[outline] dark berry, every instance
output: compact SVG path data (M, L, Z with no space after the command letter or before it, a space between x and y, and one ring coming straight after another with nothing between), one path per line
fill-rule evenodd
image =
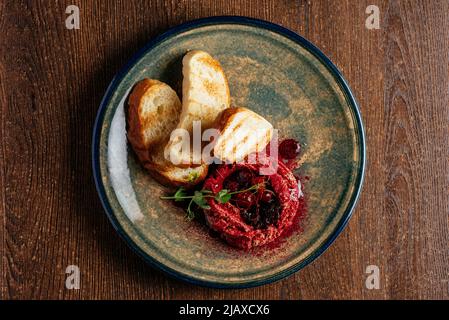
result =
M261 194L261 201L268 203L272 201L273 201L273 193L270 191L267 190L265 191Z
M260 217L261 227L264 228L268 227L270 225L277 225L278 220L279 220L281 209L281 207L279 203L276 199L275 197L271 202L267 203L261 203L259 210L261 218Z
M258 210L256 206L253 206L243 211L242 210L241 215L242 217L246 223L256 228L260 223L260 217L258 213Z
M286 139L281 142L279 146L279 154L282 159L286 159L288 160L296 158L299 155L300 151L300 146L299 142L293 139Z
M256 200L256 198L254 194L250 192L242 192L244 193L239 193L234 195L234 200L236 205L241 208L248 208L255 204Z

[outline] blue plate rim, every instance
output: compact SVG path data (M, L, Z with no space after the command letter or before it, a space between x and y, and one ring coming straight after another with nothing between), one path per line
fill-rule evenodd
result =
M116 231L132 250L150 265L174 278L191 284L214 288L239 289L254 287L263 285L278 281L291 275L302 269L323 254L345 228L353 213L362 189L366 167L366 143L365 132L358 104L353 93L343 75L335 65L324 53L308 40L293 31L274 23L263 20L241 16L213 16L189 21L173 27L149 41L145 46L132 56L114 77L108 87L102 100L95 120L92 138L92 166L96 189L103 207L110 222ZM144 252L127 234L117 220L107 198L104 186L102 182L99 158L100 154L99 150L102 127L105 112L110 99L123 78L139 59L155 46L166 39L179 33L198 27L216 24L237 24L248 25L265 29L275 32L292 40L305 48L323 63L335 78L348 100L358 127L359 151L361 159L361 164L355 180L355 191L351 196L349 203L341 219L334 230L321 246L301 262L285 270L265 278L242 283L224 283L201 280L179 272L166 266Z

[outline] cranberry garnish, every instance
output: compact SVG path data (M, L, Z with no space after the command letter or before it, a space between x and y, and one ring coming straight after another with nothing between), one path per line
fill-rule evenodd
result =
M286 139L281 142L279 146L279 154L282 159L286 159L288 160L296 158L299 155L300 151L300 146L299 142L293 139Z
M273 193L269 191L264 191L261 196L261 200L264 202L268 203L272 201L273 199Z
M239 193L234 195L236 205L241 208L248 208L252 206L256 201L255 195L253 193L249 192L242 192L244 193Z

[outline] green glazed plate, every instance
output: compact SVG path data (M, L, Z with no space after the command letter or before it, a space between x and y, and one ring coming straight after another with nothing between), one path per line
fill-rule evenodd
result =
M96 121L93 138L93 166L97 189L106 212L114 227L130 246L149 263L175 277L192 283L216 287L246 287L264 284L280 279L300 269L317 257L331 244L349 220L361 189L365 164L365 143L362 123L356 102L348 86L335 66L311 43L291 31L268 22L241 17L212 17L191 22L175 27L152 41L125 66L112 82L102 102ZM232 105L245 106L264 116L279 130L281 137L291 137L300 141L302 148L300 175L309 178L304 187L307 203L307 215L299 231L290 236L274 248L262 247L249 253L230 247L219 239L210 236L206 227L200 223L187 221L183 210L174 206L171 202L158 199L167 190L152 179L140 165L131 151L126 138L124 105L129 91L137 81L147 77L162 80L179 91L181 80L181 60L186 51L195 49L205 50L220 61L228 78L232 97Z

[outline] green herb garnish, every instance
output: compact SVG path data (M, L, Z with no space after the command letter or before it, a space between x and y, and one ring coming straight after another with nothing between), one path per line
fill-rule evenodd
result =
M174 200L177 202L182 201L184 197L188 196L187 195L185 190L182 186L181 188L179 188L176 192L174 196Z
M225 189L220 190L217 194L213 194L213 192L209 190L204 189L199 191L194 191L194 195L188 195L183 187L181 187L177 190L173 196L162 196L159 198L166 200L173 200L176 202L184 201L185 200L190 199L189 203L187 207L187 220L193 220L196 215L192 208L192 204L195 203L199 207L203 209L211 209L207 202L206 198L213 198L217 201L223 204L229 202L231 198L234 194L242 193L250 191L257 190L264 184L260 183L252 186L246 189L232 192L229 192L229 190Z
M231 195L227 189L222 189L215 195L215 199L219 202L221 203L225 203L229 201L230 200L232 195Z

